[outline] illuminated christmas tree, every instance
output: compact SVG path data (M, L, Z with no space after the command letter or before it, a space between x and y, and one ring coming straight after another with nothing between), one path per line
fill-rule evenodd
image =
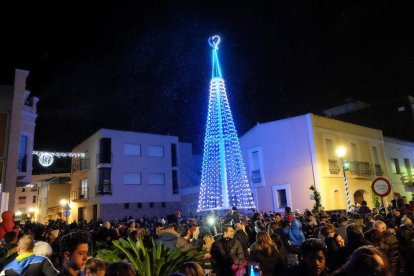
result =
M248 181L237 134L233 120L220 67L218 56L218 46L220 42L220 36L214 36L209 39L209 43L212 48L212 77L210 83L210 93L207 122L204 144L204 150L202 168L202 173L198 211L212 210L229 209L235 206L239 209L255 208L250 187Z

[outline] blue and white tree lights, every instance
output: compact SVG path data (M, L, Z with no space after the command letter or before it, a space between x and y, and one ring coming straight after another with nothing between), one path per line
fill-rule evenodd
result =
M212 59L212 77L210 83L210 94L206 129L205 134L201 181L198 211L229 209L234 206L240 209L255 208L251 191L248 181L237 134L231 112L226 92L225 83L222 74L218 58L218 46L220 42L220 37L216 35L209 39L209 44L213 48Z

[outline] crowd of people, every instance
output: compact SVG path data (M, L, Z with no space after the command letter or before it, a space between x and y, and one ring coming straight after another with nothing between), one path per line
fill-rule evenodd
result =
M238 275L353 275L414 275L414 264L411 260L414 254L413 209L411 205L397 204L379 208L370 208L364 200L361 205L352 211L339 213L317 212L306 210L302 213L298 210L292 212L291 207L286 207L284 213L266 212L252 210L248 213L242 213L234 207L227 213L219 214L211 212L204 216L188 217L181 216L180 212L161 217L135 219L131 217L116 221L87 221L74 222L68 225L63 220L51 221L46 225L35 223L18 224L13 219L13 214L7 211L2 214L3 221L0 225L0 238L2 242L0 249L0 263L1 275L136 275L134 268L127 260L108 263L101 259L95 257L97 249L113 249L113 241L122 238L127 238L136 243L137 251L143 246L149 249L155 244L172 249L178 249L186 253L201 256L197 261L185 263L172 275Z

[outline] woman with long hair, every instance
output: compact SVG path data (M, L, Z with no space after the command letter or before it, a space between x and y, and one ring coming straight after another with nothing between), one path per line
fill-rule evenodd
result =
M210 253L211 251L212 244L213 244L215 240L214 240L213 236L209 233L205 233L203 237L203 241L202 250L207 252Z
M212 257L210 253L211 251L212 246L215 241L213 236L208 232L203 233L201 250L206 252L203 257L204 257L203 265L204 271L207 274L213 271L212 269L211 262Z
M393 275L391 267L389 261L387 257L382 251L377 248L373 246L367 245L369 246L363 246L357 249L351 256L348 262L343 265L340 269L336 271L333 275L340 276L355 276L370 275L385 276L389 276Z
M283 262L279 254L279 251L267 232L259 232L256 238L256 242L251 246L249 258L248 257L249 262L255 262L260 264L261 271L263 276L269 275L273 275L276 271L281 272L283 269Z
M203 269L198 263L192 262L188 262L186 263L185 263L179 268L179 272L186 276L203 276L205 275L205 271Z

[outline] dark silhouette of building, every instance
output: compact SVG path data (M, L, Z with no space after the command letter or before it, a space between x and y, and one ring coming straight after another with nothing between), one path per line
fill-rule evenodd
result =
M385 136L397 138L404 140L414 141L414 97L408 95L401 97L374 104L368 104L357 101L351 101L346 104L325 110L324 112L325 116L348 122L382 130L384 135Z

